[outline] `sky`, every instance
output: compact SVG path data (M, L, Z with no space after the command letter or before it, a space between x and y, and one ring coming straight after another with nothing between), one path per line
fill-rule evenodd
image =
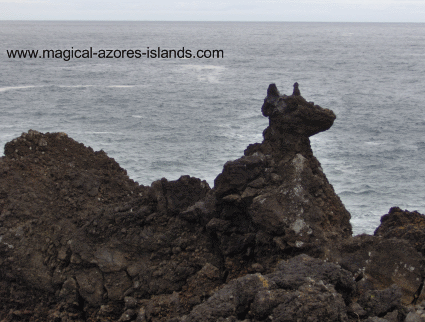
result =
M97 20L142 21L287 21L330 22L425 22L425 0L244 0L154 0L146 1L126 0L122 1L110 0L77 0L73 1L65 0L0 0L0 20Z

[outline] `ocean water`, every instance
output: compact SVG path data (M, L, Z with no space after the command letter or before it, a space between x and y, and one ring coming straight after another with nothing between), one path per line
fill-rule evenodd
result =
M332 128L311 138L313 150L329 180L351 214L354 233L372 233L392 205L425 213L425 24L202 22L12 22L0 21L0 146L32 128L42 132L65 132L74 139L96 150L102 149L124 167L132 179L146 186L163 177L174 180L185 174L207 180L211 186L226 161L239 158L248 144L262 141L262 132L268 123L260 111L269 83L276 83L281 93L292 94L292 83L299 82L302 95L308 100L334 111L338 117ZM144 53L148 48L222 50L225 57L217 59L120 58L116 59L52 59L8 58L7 50L86 49L139 49Z

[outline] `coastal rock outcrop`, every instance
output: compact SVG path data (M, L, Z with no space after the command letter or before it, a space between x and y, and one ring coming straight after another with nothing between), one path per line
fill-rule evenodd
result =
M312 258L307 255L300 255L287 261L282 261L277 267L274 273L263 275L259 273L247 275L232 281L212 296L205 302L195 307L190 314L181 318L180 322L187 322L204 321L208 322L223 321L308 321L347 321L346 305L342 293L349 297L354 288L354 282L350 273L343 270L337 265ZM336 292L337 288L341 293Z
M371 290L388 288L396 284L401 290L401 303L405 305L418 304L425 300L424 284L425 274L424 241L425 216L416 212L403 211L397 207L392 207L389 213L381 217L381 224L375 231L373 236L364 234L348 238L341 243L338 251L334 253L332 260L339 263L345 269L353 274L357 282L357 297L360 297Z
M270 84L262 109L263 115L269 118L269 125L263 132L264 142L249 145L241 158L226 163L211 189L205 181L185 175L176 181L158 180L147 186L140 185L130 179L122 168L102 151L96 152L62 133L41 133L32 130L5 145L5 156L0 161L0 321L144 321L148 322L219 321L296 321L309 319L313 321L352 321L381 319L402 321L408 313L414 316L418 311L406 312L404 306L410 298L418 301L424 274L421 245L410 245L407 237L392 226L379 230L386 237L370 236L351 237L350 215L329 183L311 149L309 137L330 128L335 120L333 112L305 100L298 92L289 96L280 94L275 85Z
M389 211L389 213L381 217L381 225L375 230L374 235L385 238L396 238L406 240L425 256L425 216L415 211L414 212L404 211L398 207L392 207Z
M351 272L354 276L357 282L357 296L362 296L367 292L374 289L384 289L390 287L395 284L399 286L402 296L401 300L403 304L407 305L418 301L418 294L421 290L423 283L425 263L424 258L410 243L405 240L393 238L388 239L365 235L360 235L346 240L341 244L339 253L341 257L333 260L338 262L343 268Z
M331 127L335 119L333 112L307 101L302 97L281 95L274 84L270 84L262 109L263 115L269 118L269 125L263 132L264 142L249 145L241 159L225 163L222 173L215 179L213 192L216 200L215 212L213 220L225 220L227 224L219 226L226 228L216 232L216 237L225 256L240 254L262 264L268 272L279 259L301 253L305 253L318 257L326 258L332 251L332 246L351 235L352 231L349 214L325 176L319 162L314 156L310 145L309 136L325 131Z
M208 236L199 232L200 226L195 227L175 214L206 196L210 188L206 182L185 175L173 183L163 179L154 182L150 187L140 186L128 178L125 171L102 151L96 152L60 133L46 134L30 131L6 145L5 156L0 161L0 251L1 279L13 283L18 282L64 300L63 304L70 310L76 310L82 306L97 307L110 302L121 302L127 294L142 297L179 291L188 279L207 264L221 266L221 257L214 251L215 247ZM12 295L10 289L5 291L7 297ZM25 297L17 300L25 301Z

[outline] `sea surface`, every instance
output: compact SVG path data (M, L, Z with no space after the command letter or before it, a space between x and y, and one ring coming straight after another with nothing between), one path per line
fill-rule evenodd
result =
M298 82L303 96L309 101L334 111L337 118L332 128L311 138L313 150L329 180L351 214L354 234L373 233L383 215L393 206L425 213L425 24L345 23L173 22L20 22L0 21L0 146L31 129L43 132L65 132L72 138L96 150L103 150L127 170L130 178L146 186L163 177L174 180L185 174L207 180L211 187L226 161L239 158L248 144L262 141L262 133L268 122L260 111L269 83L276 83L281 94L291 94L293 82ZM59 58L8 58L7 50L83 50L91 47L93 51L106 50L135 50L160 49L223 50L224 58L139 58L76 58L67 60Z

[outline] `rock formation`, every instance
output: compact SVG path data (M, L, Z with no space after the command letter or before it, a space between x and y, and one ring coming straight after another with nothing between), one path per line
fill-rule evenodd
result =
M296 81L293 86L294 86L293 94L292 95L296 96L300 96L301 94L299 89L299 85Z
M423 284L423 243L411 241L422 234L413 227L407 235L384 224L395 222L408 226L402 219L385 219L377 233L383 236L351 236L350 216L326 178L310 147L309 137L330 128L335 120L333 112L307 101L300 95L282 96L275 85L270 84L262 109L263 115L269 118L269 126L265 129L263 142L249 145L241 158L226 163L211 189L205 181L187 176L175 181L159 180L148 186L141 186L129 179L124 169L102 151L96 152L60 133L44 134L31 130L5 145L5 155L0 161L0 321L253 321L351 321L366 320L403 321L406 316L420 316L420 307L408 310L404 305L420 301ZM392 218L401 211L392 210L388 216Z
M269 125L263 133L264 139L262 143L249 145L242 158L225 163L222 173L217 176L211 193L214 197L215 205L211 221L207 223L207 228L215 235L226 262L235 262L236 257L246 258L259 263L269 272L279 260L302 252L319 257L326 258L332 249L332 245L351 235L350 215L328 182L318 161L313 155L310 145L309 136L325 131L332 126L335 116L333 112L308 102L300 96L281 96L274 84L271 84L262 107L262 114L269 118ZM234 269L231 264L226 270L240 272L239 268ZM214 231L215 225L221 229ZM217 222L221 224L212 225Z
M382 216L381 220L381 224L376 230L374 234L376 236L387 238L397 238L406 240L415 247L415 249L423 255L425 255L425 216L415 211L414 212L404 211L397 207L392 207L387 215Z
M425 263L422 255L416 251L414 247L405 240L380 238L366 235L361 235L346 240L341 244L340 251L341 257L337 259L341 267L351 272L357 281L357 295L360 296L369 291L375 289L382 289L390 287L394 284L399 286L401 293L401 302L406 305L417 302L423 283ZM425 299L422 294L421 300Z

